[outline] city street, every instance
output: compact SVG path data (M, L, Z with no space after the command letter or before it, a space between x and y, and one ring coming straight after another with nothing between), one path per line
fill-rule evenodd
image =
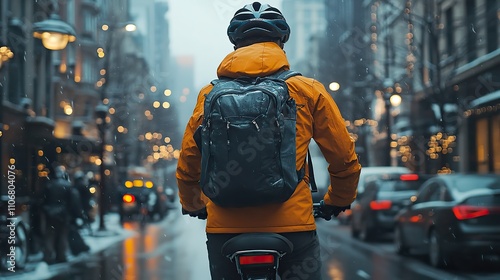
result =
M170 279L199 280L210 279L204 239L204 221L180 215L179 211L173 211L161 222L148 224L143 230L134 222L125 223L123 230L118 229L117 218L114 214L108 215L109 228L119 234L111 237L85 237L92 248L92 253L72 259L67 263L48 266L41 262L30 264L27 272L6 273L0 274L2 279L41 279L61 280L70 279L93 280L97 279L114 280L146 279L151 280ZM500 270L492 265L479 267L475 265L466 266L460 270L445 271L430 267L423 258L411 257L401 257L397 255L391 242L390 236L378 242L364 243L351 237L349 226L339 225L337 221L318 220L318 232L322 246L323 272L324 279L340 280L373 279L458 280L472 279L485 280L500 279Z
M197 211L207 206L214 232L230 228L269 230L304 230L312 227L305 181L311 188L314 203L323 201L322 214L351 209L350 225L341 220L318 220L323 280L494 280L500 279L500 41L500 0L382 1L269 0L265 3L223 0L50 0L22 1L0 0L0 280L210 280L204 220L181 215L180 198L185 209ZM302 269L282 278L303 280L309 259L299 260ZM72 229L87 222L92 226L79 229L84 242L74 242L67 250L60 241L82 239ZM280 203L287 197L287 203L258 209L253 202ZM394 230L394 236L378 234ZM271 192L281 199L272 201ZM239 213L233 207L246 207ZM71 255L71 250L86 253Z

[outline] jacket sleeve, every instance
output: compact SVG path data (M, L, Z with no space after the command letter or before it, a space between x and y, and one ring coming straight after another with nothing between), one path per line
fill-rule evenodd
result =
M201 154L194 139L194 133L201 124L203 119L203 107L206 94L211 90L212 86L210 85L203 88L200 92L192 115L187 123L183 138L176 171L176 177L179 191L178 193L182 207L188 211L195 211L204 208L206 203L207 199L203 194L199 185L201 165Z
M322 84L316 81L313 85L313 90L319 93L318 99L316 100L314 109L312 110L313 116L313 138L318 145L328 164L328 169L331 184L328 188L328 192L324 195L324 200L326 204L340 206L346 206L351 204L355 199L357 192L357 187L361 166L356 155L354 141L348 132L343 118L334 100L328 93Z

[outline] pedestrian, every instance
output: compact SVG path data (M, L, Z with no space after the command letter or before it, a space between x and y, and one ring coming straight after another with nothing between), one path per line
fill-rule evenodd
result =
M42 210L45 217L46 224L45 229L45 240L44 261L50 264L57 263L66 262L67 258L66 254L68 234L71 220L71 209L72 186L66 168L62 165L54 166L53 175L47 183L42 193Z
M284 173L298 171L292 192L285 201L254 206L242 207L227 201L232 198L244 201L245 192L235 191L225 199L218 200L220 193L228 191L230 184L241 174L260 164L263 168L258 171L265 173L266 169L273 170L274 165L263 161L256 162L253 158L263 151L273 133L260 137L242 137L248 140L234 144L243 138L230 136L237 131L266 131L257 118L246 124L241 124L238 112L250 111L259 106L239 105L245 97L237 94L227 97L227 101L213 102L206 107L205 100L213 97L220 80L251 80L254 84L260 82L256 77L274 76L291 68L283 47L290 35L290 28L281 12L270 5L254 2L239 9L231 20L227 32L229 38L235 49L223 59L217 70L218 80L201 89L193 113L186 126L176 173L180 200L184 214L202 217L207 215L206 228L208 255L212 279L239 279L235 264L221 253L221 247L227 240L241 233L254 232L273 232L281 234L293 242L294 251L284 256L280 263L278 274L283 279L321 279L321 267L320 250L312 208L312 199L309 185L310 177L308 172L300 172L307 169L306 158L310 141L314 138L328 164L328 169L320 172L329 172L331 184L321 203L319 216L328 219L349 208L356 196L359 176L361 168L355 150L355 145L346 128L345 123L336 104L323 85L316 80L296 74L285 81L295 110L284 122L290 119L295 121L291 131L296 137L283 138L279 145L286 146L289 142L294 143L293 170L283 169ZM224 107L236 120L211 114L210 108L233 102L234 108ZM248 160L228 160L225 164L219 159L231 156L236 157L246 155ZM261 179L261 172L246 178L250 182ZM217 165L222 168L219 172L206 173ZM308 261L307 273L298 270L304 267L304 260ZM240 185L246 185L245 179L237 179ZM269 153L272 158L282 153ZM229 88L231 83L222 83ZM272 124L267 131L273 131Z
M83 171L79 170L74 173L74 187L78 192L78 194L83 213L83 217L82 218L85 224L89 225L88 224L92 222L90 218L91 217L92 201L92 195L89 190L89 182Z
M82 237L80 233L80 229L87 221L87 217L82 206L81 201L80 193L74 186L71 190L70 205L69 204L70 214L70 221L68 235L68 240L69 248L72 254L72 255L76 256L83 252L86 252L90 250L90 248ZM90 226L88 223L87 225L90 230Z

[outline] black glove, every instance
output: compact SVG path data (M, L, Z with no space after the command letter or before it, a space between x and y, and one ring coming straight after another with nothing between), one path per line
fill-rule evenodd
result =
M191 212L186 210L183 207L182 209L182 214L184 215L188 215L192 217L196 217L199 219L203 220L207 219L207 212L206 208L203 208L199 210Z
M315 218L322 218L328 221L332 218L332 215L336 217L342 212L348 209L350 209L350 205L346 206L342 206L342 207L325 204L323 200L321 200L318 209L315 210L314 215Z

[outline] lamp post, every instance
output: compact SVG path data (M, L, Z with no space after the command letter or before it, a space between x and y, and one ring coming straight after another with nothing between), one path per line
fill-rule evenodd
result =
M106 32L110 32L106 42L105 50L98 55L104 58L104 62L103 67L104 71L104 82L101 87L101 98L103 102L106 97L106 91L108 83L109 75L109 69L111 57L111 49L113 48L113 44L114 32L121 29L127 32L134 32L136 29L136 25L129 22L118 24L106 24L102 25L101 29Z
M383 84L384 86L383 96L385 107L386 117L385 122L386 120L387 146L386 159L385 163L388 167L392 165L392 154L391 156L392 148L392 123L392 119L391 110L392 108L400 105L402 100L398 92L394 91L393 82L391 79L386 79Z
M101 235L105 235L106 229L104 219L107 203L105 196L107 194L106 179L106 168L104 159L106 147L106 132L108 128L108 109L106 98L107 100L107 90L110 74L111 49L113 48L113 31L123 28L126 31L136 31L136 26L131 23L124 23L122 24L108 25L106 24L102 26L102 30L111 32L106 41L105 51L99 51L99 57L104 58L103 67L104 71L103 80L100 90L100 95L101 103L96 106L95 111L96 123L101 140L100 155L101 162L100 166L100 182L99 217L99 231Z
M104 210L105 200L105 176L106 176L104 159L105 149L106 144L105 137L107 122L106 118L107 118L108 107L104 104L100 104L96 106L95 110L96 124L99 131L101 141L100 150L99 148L101 161L100 168L100 178L99 213L99 231L102 232L106 230L104 220L105 208Z

